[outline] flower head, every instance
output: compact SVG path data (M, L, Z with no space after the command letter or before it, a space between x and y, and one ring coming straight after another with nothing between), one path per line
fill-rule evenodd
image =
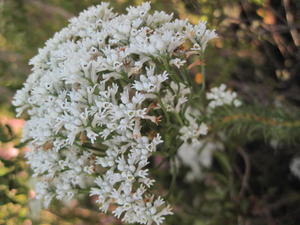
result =
M90 195L97 195L101 211L106 212L111 204L115 205L114 215L129 223L152 224L161 224L165 216L172 214L170 206L160 197L150 196L148 188L154 184L154 180L150 178L150 171L146 167L152 154L163 141L161 137L158 124L163 116L159 100L167 105L169 111L180 112L190 92L189 88L182 84L176 84L170 80L169 74L163 66L162 61L167 58L167 63L180 68L185 66L184 52L174 52L186 42L196 42L204 51L207 41L215 37L214 32L207 29L205 24L193 26L186 21L178 20L172 21L173 16L162 12L150 13L150 3L146 2L137 7L127 7L127 14L114 14L106 2L85 10L77 17L71 19L69 25L53 36L30 62L33 67L32 72L21 90L16 93L13 103L16 107L19 115L24 111L31 117L26 123L23 134L23 140L29 140L32 151L27 153L27 159L39 181L36 194L48 205L52 199L71 199L82 189L90 189ZM208 128L204 124L192 126L192 137L206 134ZM150 136L144 127L151 122L155 135ZM177 98L173 93L175 89Z

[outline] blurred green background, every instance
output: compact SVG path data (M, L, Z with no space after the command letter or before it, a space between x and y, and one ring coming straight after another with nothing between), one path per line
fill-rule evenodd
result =
M183 19L188 18L192 23L196 23L201 19L207 21L210 28L215 28L220 37L207 48L205 60L207 81L209 86L225 83L241 95L246 104L261 104L267 107L275 106L285 108L291 111L299 111L300 99L300 1L295 0L152 0L152 9L173 12L175 16ZM98 213L92 199L86 199L81 202L74 201L67 205L56 203L48 210L40 210L40 203L34 200L34 192L31 187L30 172L24 160L24 152L28 151L24 145L19 143L20 131L24 121L14 119L14 111L10 102L16 90L20 88L30 72L29 59L35 55L44 42L68 23L68 19L91 5L99 4L101 0L0 0L0 175L0 224L16 225L21 224L26 225L37 224L66 225L119 224L120 222L108 216ZM168 220L167 224L184 225L225 224L258 225L262 224L273 225L277 224L292 225L300 224L300 184L298 179L289 174L289 161L299 150L299 142L288 146L276 144L276 140L267 144L262 138L247 141L236 138L226 142L226 151L216 158L213 172L209 172L207 178L203 183L190 186L183 183L178 184L178 190L184 190L188 192L179 191L177 195L182 195L183 205L174 211L176 215ZM246 161L251 158L251 173L246 193L236 196L233 190L241 185L241 172L246 168L242 162ZM110 0L111 5L118 12L124 12L127 5L136 5L144 2L139 0ZM199 195L203 202L198 208L189 208L190 191ZM233 153L230 149L237 143L244 149L241 154Z

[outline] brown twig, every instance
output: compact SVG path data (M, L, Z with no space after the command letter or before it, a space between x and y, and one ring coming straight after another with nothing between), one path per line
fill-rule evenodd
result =
M247 120L251 120L265 124L273 126L286 127L299 127L300 125L300 120L290 121L286 122L288 121L283 122L272 119L267 118L258 116L253 114L236 114L238 115L234 115L226 116L221 119L221 123L226 123L231 121L243 119Z
M291 203L295 203L300 200L300 195L297 196L293 195L291 196L284 197L275 202L270 204L267 206L270 210L271 211L277 210L284 206L289 204Z
M68 18L73 17L73 14L70 13L62 8L48 4L45 3L38 0L25 0L29 3L49 13L53 14L57 14L64 17L68 19Z
M294 17L292 11L291 13L290 2L289 0L283 0L283 4L285 9L286 15L286 19L289 26L292 26L294 23ZM300 46L300 39L299 35L297 31L297 29L291 29L290 32L295 45L298 47Z
M239 147L238 146L237 151L242 157L244 161L245 166L245 170L244 174L242 178L241 188L239 194L239 198L241 198L244 194L246 189L248 189L248 182L250 177L251 167L250 159L248 155L244 150L243 148Z

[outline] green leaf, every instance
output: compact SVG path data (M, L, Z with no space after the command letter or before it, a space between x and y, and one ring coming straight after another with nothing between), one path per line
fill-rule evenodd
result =
M4 176L14 170L14 167L12 167L8 168L4 166L0 168L0 176Z
M228 157L224 153L216 151L214 154L215 157L218 162L225 173L228 175L232 172L232 170Z

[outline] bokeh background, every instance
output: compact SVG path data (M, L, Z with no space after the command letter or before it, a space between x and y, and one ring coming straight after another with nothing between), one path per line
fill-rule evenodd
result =
M265 108L282 107L292 112L300 109L300 0L152 0L152 9L167 11L182 19L188 18L193 24L201 20L206 20L210 28L215 28L220 37L207 48L205 60L208 86L213 86L224 83L239 93L246 104L262 104ZM99 4L101 0L0 0L0 224L17 225L21 224L26 225L36 224L47 225L99 225L122 224L109 216L105 216L97 211L92 199L86 198L66 204L56 202L49 210L42 210L40 202L34 199L35 194L32 188L33 179L30 179L30 171L24 160L24 153L29 150L24 143L20 143L21 128L25 122L21 119L16 119L11 101L16 90L20 88L30 72L29 59L35 55L44 42L68 23L68 19L91 5ZM207 171L204 181L191 185L179 182L176 187L178 192L176 215L168 219L167 224L182 225L205 225L211 224L220 225L224 224L255 225L265 224L270 225L300 225L300 180L289 172L289 162L299 151L300 144L279 145L275 140L266 142L262 137L256 137L250 140L244 140L240 135L225 142L226 150L217 156L211 170ZM111 5L117 12L125 12L126 6L141 4L142 0L110 0ZM188 193L198 193L202 202L197 208L188 207L192 198ZM252 172L246 173L247 190L235 195L235 190L241 186L241 180L245 181L243 173L248 170ZM232 153L232 146L239 145L239 153ZM168 173L167 169L161 172Z

